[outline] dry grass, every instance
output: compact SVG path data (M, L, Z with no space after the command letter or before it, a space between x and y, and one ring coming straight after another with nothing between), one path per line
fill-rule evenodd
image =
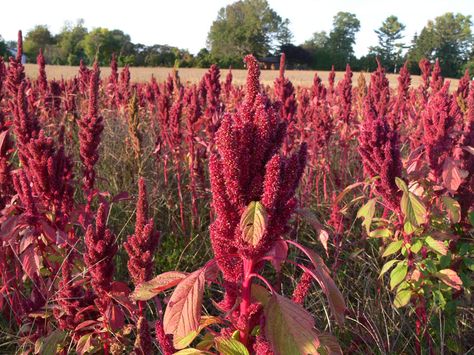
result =
M173 69L160 67L130 67L132 82L141 82L148 81L153 74L158 81L164 81ZM314 75L316 71L326 85L327 83L329 71L291 70L284 72L295 86L310 87L313 82ZM47 78L52 79L71 78L78 74L78 67L67 66L46 65ZM179 68L179 74L182 82L198 83L208 69L190 68ZM262 70L261 77L261 82L265 85L272 85L275 78L279 75L277 70ZM241 70L233 69L233 83L239 85L245 83L245 79L247 74L247 70ZM38 69L36 64L26 64L25 67L27 76L33 79L37 77ZM396 88L398 75L389 73L388 77L391 87ZM102 77L107 77L110 73L110 68L104 67L100 69ZM420 76L412 76L412 83L415 87L419 85L421 80ZM344 72L336 72L336 81L343 77ZM458 79L451 79L452 87L457 87ZM359 73L354 73L353 81L355 86ZM224 80L228 70L222 70L222 80ZM366 76L367 81L370 79Z

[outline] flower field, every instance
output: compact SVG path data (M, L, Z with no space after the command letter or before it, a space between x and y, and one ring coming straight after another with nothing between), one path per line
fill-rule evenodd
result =
M251 54L243 58L247 68L245 83L234 83L232 71L211 66L197 83L184 82L176 68L163 80L135 81L128 67L118 68L115 57L111 58L110 71L104 76L96 63L93 67L80 66L76 74L62 80L47 78L44 58L40 51L35 79L29 79L21 62L22 40L20 32L17 56L0 65L0 353L11 354L285 354L427 354L466 353L474 347L472 288L474 265L474 84L467 73L455 86L443 78L438 62L420 61L421 80L414 86L405 65L391 86L381 64L372 74L354 75L349 66L338 78L333 70L324 84L316 72L311 85L294 85L285 74L285 55L281 59L280 72L271 84L261 84L259 62Z

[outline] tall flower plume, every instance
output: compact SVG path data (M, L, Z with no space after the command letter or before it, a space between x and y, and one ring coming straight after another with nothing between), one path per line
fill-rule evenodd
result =
M91 283L97 297L95 301L100 312L104 314L111 300L108 294L113 278L114 266L113 259L117 251L117 246L115 242L115 236L106 226L108 210L107 205L100 203L96 217L96 223L95 228L91 223L87 228L85 236L85 241L86 251L84 254L84 260L91 278Z
M139 284L150 279L153 271L153 261L154 253L158 244L159 234L154 228L153 218L148 219L148 206L146 192L146 187L144 179L140 177L139 182L139 194L136 209L135 233L128 238L124 245L125 250L129 256L128 267L129 273L135 285Z
M401 177L402 169L399 144L399 138L397 130L389 124L386 115L386 104L380 102L386 99L388 85L385 84L384 73L379 67L376 72L372 74L370 92L366 98L364 108L364 120L361 125L359 139L359 152L362 158L365 175L369 177L381 176L375 183L377 191L383 198L389 208L395 212L399 212L400 194L395 182L395 177Z
M287 223L296 205L294 194L306 163L306 146L302 145L298 151L289 157L282 156L278 153L285 135L286 125L272 106L267 97L259 92L259 71L258 64L254 57L250 55L244 58L248 68L246 96L243 103L234 114L226 114L216 136L216 150L210 158L209 167L213 200L212 204L217 219L211 224L211 238L212 246L226 283L226 297L222 306L227 309L235 303L236 285L242 274L242 261L230 255L237 254L255 257L264 254L287 230ZM262 239L254 247L242 239L239 223L241 215L251 201L261 201L268 214L268 227Z
M97 62L95 62L94 67L89 79L89 95L88 110L78 122L79 128L80 155L84 168L84 175L83 182L86 193L90 194L94 186L95 178L96 174L95 173L94 167L99 158L98 149L100 142L103 129L103 119L99 112L99 105L98 101L99 89L99 78L100 72Z

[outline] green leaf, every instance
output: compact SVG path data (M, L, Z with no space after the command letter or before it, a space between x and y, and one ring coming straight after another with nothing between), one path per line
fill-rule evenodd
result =
M179 284L187 275L187 273L175 271L170 271L161 274L149 281L139 284L135 289L130 296L131 299L135 301L146 301L154 297L158 294Z
M372 199L371 199L365 204L360 208L357 214L357 218L361 218L361 216L364 220L362 224L362 225L366 227L367 234L368 232L369 234L371 224L375 213L375 209L376 199L374 198Z
M239 341L233 338L219 337L218 336L215 340L216 346L218 351L223 354L228 355L249 355L249 353L246 347Z
M206 333L203 337L201 341L196 345L196 348L200 350L209 350L214 344L214 336L210 333Z
M394 301L394 307L399 308L403 307L408 304L411 298L412 293L412 289L399 289L396 294Z
M40 354L45 355L53 355L57 354L57 350L58 346L59 345L64 341L67 336L67 332L66 332L62 330L56 329L47 336L44 340L40 348Z
M433 250L442 255L446 255L448 250L443 241L440 241L435 239L430 236L427 236L425 240L426 244Z
M408 269L407 264L405 261L400 263L391 271L390 276L390 287L392 291L398 284L400 284L403 280L404 282Z
M419 226L425 222L426 209L425 207L418 197L411 192L403 194L401 202L402 208L403 213L404 211L406 221L410 223L414 226Z
M395 241L389 244L382 256L383 257L384 257L397 253L401 248L403 244L403 240L398 240L400 241Z
M202 330L210 325L219 323L221 322L219 318L211 316L203 316L200 320L200 324L197 330L195 331L190 332L189 334L182 338L175 336L173 340L174 347L177 349L182 349L190 345L192 342L199 334Z
M381 277L393 266L401 260L399 260L393 259L395 260L391 260L384 264L380 273L379 277Z
M409 192L408 186L406 184L404 180L398 177L395 177L395 182L397 186L402 192L407 193Z
M263 205L258 201L252 201L247 207L241 217L240 223L240 227L242 232L242 239L247 243L253 246L255 246L259 243L263 236L266 231L267 225L267 219L268 219L266 211Z
M423 245L422 241L420 240L416 240L411 247L410 250L412 253L417 254L421 249Z
M393 234L394 233L390 230L386 228L384 229L377 229L373 230L369 233L369 237L374 238L387 238L392 236Z
M318 354L318 350L320 343L314 328L315 324L312 315L301 306L286 298L277 294L273 294L264 309L265 318L266 320L264 330L265 337L271 344L273 349L276 354L294 355L307 354Z
M459 202L452 198L447 196L442 196L441 198L445 207L447 211L448 217L451 221L453 223L459 223L461 219L461 208Z

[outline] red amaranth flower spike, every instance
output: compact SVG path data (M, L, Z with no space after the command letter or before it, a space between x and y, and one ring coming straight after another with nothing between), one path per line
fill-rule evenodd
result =
M129 273L135 285L139 284L150 279L153 271L153 258L159 239L159 233L154 230L154 226L153 219L148 219L148 206L146 198L146 188L144 178L139 178L139 195L137 203L135 230L134 234L130 236L124 244L124 248L129 256L128 267Z
M372 74L371 81L371 94L367 95L364 105L364 120L360 127L359 142L359 154L361 154L365 176L372 178L379 175L381 177L375 182L377 191L383 198L388 207L393 211L399 213L400 209L399 203L401 196L398 188L395 182L395 177L401 177L402 173L402 165L400 156L399 139L398 132L395 127L390 126L384 113L386 113L386 108L384 104L380 105L380 101L376 101L376 97L380 99L387 96L385 81L381 76L385 76L379 65L376 73Z
M274 110L264 95L258 93L259 84L258 75L259 71L257 62L253 56L247 56L245 60L248 66L247 91L244 103L234 115L226 115L216 136L216 152L211 156L209 165L213 203L216 219L211 226L211 238L213 249L226 282L226 290L225 307L231 306L235 300L235 283L242 275L241 261L226 256L237 252L244 257L257 258L265 253L281 235L287 231L287 223L296 203L294 194L305 165L306 157L306 145L302 146L299 151L288 158L281 157L277 152L281 146L285 124ZM257 245L253 246L242 240L239 224L241 215L250 202L261 200L268 213L268 226L267 231Z
M100 203L95 220L96 222L95 228L91 223L87 229L84 240L86 247L86 251L84 254L84 261L87 267L88 272L91 277L91 283L97 297L95 301L100 312L103 316L110 303L111 299L108 293L110 290L113 278L114 268L113 260L117 250L117 246L115 242L115 236L106 226L108 211L106 204Z
M89 87L89 93L88 110L78 122L79 130L80 155L84 168L84 175L83 182L84 190L89 199L92 195L92 191L94 187L96 173L95 172L94 167L99 158L98 149L100 142L103 129L103 119L99 112L99 105L98 101L99 89L99 77L100 73L98 63L94 62L94 68L90 76Z

